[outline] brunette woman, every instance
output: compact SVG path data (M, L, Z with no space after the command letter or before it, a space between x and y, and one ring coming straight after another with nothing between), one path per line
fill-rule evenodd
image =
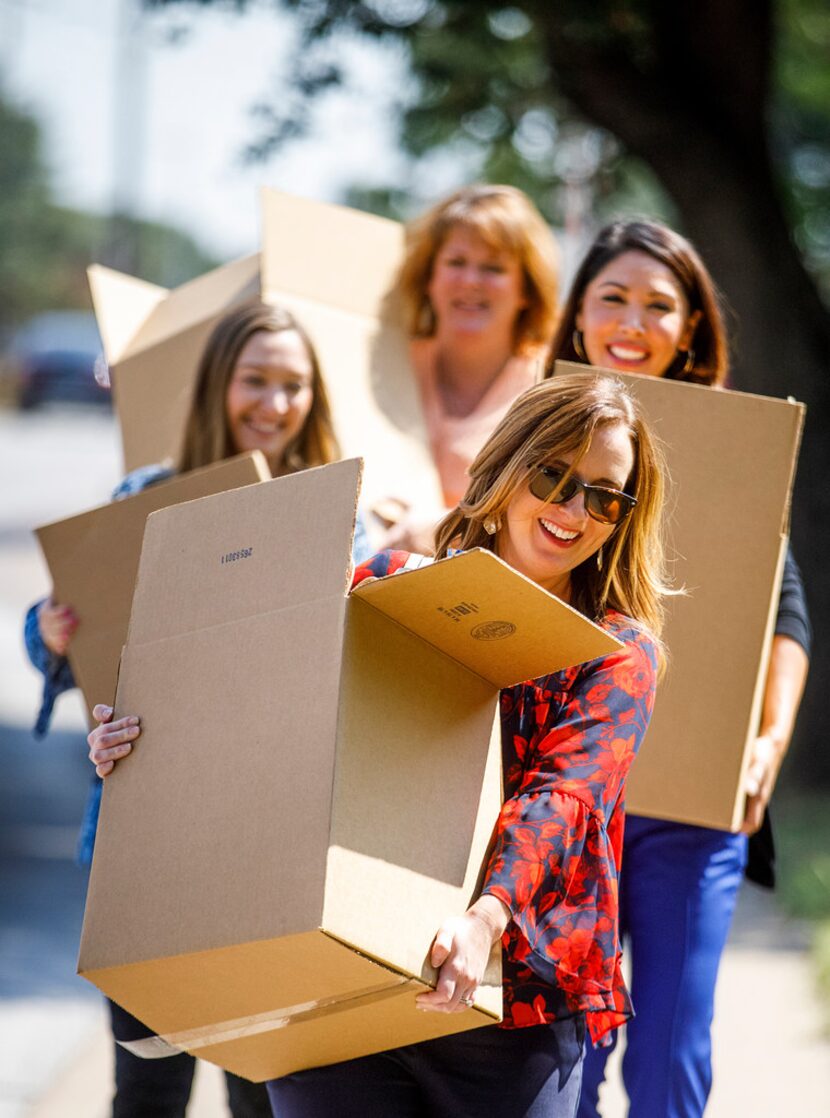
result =
M802 582L793 558L788 553L760 726L749 773L743 834L628 815L626 828L620 902L622 931L630 940L635 1018L628 1027L622 1077L630 1098L630 1118L700 1118L711 1088L711 1028L717 972L747 860L747 837L760 829L774 782L790 739L807 671L810 633ZM661 224L644 221L615 222L600 232L577 273L551 349L551 364L561 358L613 369L715 386L724 384L728 371L728 348L716 290L703 262L689 242ZM580 1118L598 1118L598 1101L608 1050L593 1049L587 1055ZM769 844L755 839L753 877L770 884Z
M268 1084L275 1114L281 1117L412 1118L428 1114L440 1118L566 1118L576 1114L585 1029L598 1041L629 1015L629 1002L619 967L616 903L625 779L651 713L662 621L661 466L651 436L631 398L614 378L564 377L535 386L518 398L473 462L465 497L437 529L435 556L479 546L493 551L524 575L589 617L623 642L614 654L502 691L501 704L506 797L478 897L466 913L451 914L435 935L430 959L439 972L436 987L416 999L424 1011L453 1013L470 1003L494 943L502 941L504 952L504 1023L289 1076ZM135 717L102 722L89 736L90 757L103 777L129 752L140 731ZM386 552L358 567L353 582L399 572L419 562L406 552ZM112 718L110 708L95 708L100 719Z
M126 497L169 477L252 449L263 451L275 476L334 461L339 455L324 384L315 352L303 328L287 311L258 301L233 310L218 323L207 343L199 367L193 403L187 425L182 454L176 470L163 466L144 467L128 475L114 493L114 500ZM184 1054L169 1060L144 1060L115 1045L116 1092L113 1102L113 1118L183 1118L190 1093L196 1060ZM65 654L79 621L71 607L48 599L30 608L25 627L27 649L33 664L45 675L44 697L36 732L46 733L56 695L76 685ZM250 1118L271 1113L264 1087L227 1074L229 1106L234 1118ZM79 861L87 867L91 862L101 796L101 781L96 776L87 805L79 845ZM150 1031L114 1003L110 1003L113 1034L118 1041L138 1040ZM356 541L356 549L365 553L365 543Z

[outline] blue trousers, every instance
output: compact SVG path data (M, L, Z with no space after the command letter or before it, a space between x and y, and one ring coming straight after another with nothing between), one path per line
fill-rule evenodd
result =
M623 1080L630 1102L629 1118L701 1118L712 1082L710 1033L718 968L730 926L746 860L746 836L629 815L627 819L620 887L620 922L632 968L631 992L636 1016L626 1027L626 1047L622 1066ZM579 1118L599 1118L598 1094L611 1048L595 1049L587 1045Z
M284 1077L267 1084L274 1114L282 1118L483 1118L575 1118L579 1095L585 1027L583 1015L551 1024L511 1030L490 1026Z

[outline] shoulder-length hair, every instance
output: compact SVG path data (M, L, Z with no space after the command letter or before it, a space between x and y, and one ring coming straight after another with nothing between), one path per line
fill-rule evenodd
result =
M663 626L663 598L671 592L664 575L663 509L665 462L637 404L619 380L611 376L586 374L563 374L533 387L518 397L470 466L470 484L462 501L436 528L435 555L443 558L451 547L497 549L498 534L488 535L484 522L504 523L508 505L536 466L557 461L564 454L575 456L568 477L589 448L595 431L604 426L621 425L631 438L635 461L625 489L638 503L603 546L602 566L593 554L571 572L572 606L597 623L612 609L621 612L659 641Z
M515 352L521 353L549 343L556 318L558 274L558 250L553 235L538 210L523 192L510 186L477 184L462 188L437 204L407 226L405 258L398 274L396 288L403 302L407 330L412 337L430 337L436 332L436 320L427 292L436 255L451 230L460 227L477 235L494 251L514 253L519 260L527 303L517 317L514 334Z
M666 378L713 386L723 385L729 370L729 355L720 297L714 281L699 255L689 241L663 224L645 220L613 221L600 231L575 275L551 345L546 376L552 375L554 362L558 359L585 363L584 353L579 353L574 344L576 322L587 287L605 266L622 254L631 251L645 253L668 267L678 282L687 300L690 313L700 312L689 352L679 351L676 359L662 376Z
M226 395L240 354L251 337L259 331L271 332L294 331L301 337L309 355L313 372L312 380L313 400L309 414L296 440L287 448L284 459L287 470L294 471L335 461L341 455L333 425L328 397L315 350L308 335L292 314L283 308L258 301L240 306L222 318L215 327L206 344L198 367L195 390L178 467L182 472L217 462L236 453L227 422Z

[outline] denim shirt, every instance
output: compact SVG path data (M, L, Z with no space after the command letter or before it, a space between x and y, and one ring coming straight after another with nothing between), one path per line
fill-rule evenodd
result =
M68 659L51 652L43 642L38 623L37 611L42 603L42 598L30 607L26 614L24 624L24 638L26 650L31 663L44 677L42 701L33 730L34 737L41 738L48 732L57 696L76 686ZM102 780L93 772L76 851L76 857L79 864L87 867L91 864L102 792ZM134 495L151 486L170 479L176 474L169 466L151 465L138 468L127 475L113 492L112 499L119 500ZM364 522L358 512L353 543L353 561L357 566L373 554Z

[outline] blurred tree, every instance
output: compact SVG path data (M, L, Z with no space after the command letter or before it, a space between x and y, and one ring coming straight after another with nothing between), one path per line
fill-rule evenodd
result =
M107 218L60 207L54 204L40 148L40 129L35 119L5 100L0 93L0 294L0 342L24 319L40 310L91 307L85 269L94 259L107 263L103 250L111 227ZM136 269L142 277L165 286L175 286L215 266L215 261L200 250L190 237L168 226L125 218L125 230L135 248Z
M830 290L830 13L824 0L550 0L497 3L470 0L273 0L296 13L302 35L286 99L258 108L260 131L251 153L263 155L310 128L314 98L343 82L342 36L358 33L400 43L407 53L414 81L399 98L404 146L429 171L430 154L450 151L468 174L512 182L528 190L548 215L567 223L581 185L590 182L601 210L615 207L614 199L645 196L679 223L707 259L733 311L734 386L771 395L795 394L811 407L802 453L793 532L819 633L800 729L801 777L830 783L830 751L823 750L824 713L820 679L830 674L830 655L820 624L830 618L830 585L822 555L830 544L830 442L830 316L818 293L816 277ZM402 192L358 188L351 199L400 213ZM149 7L162 7L182 0L144 0ZM231 6L244 11L249 0L234 0ZM197 7L223 0L189 0Z

